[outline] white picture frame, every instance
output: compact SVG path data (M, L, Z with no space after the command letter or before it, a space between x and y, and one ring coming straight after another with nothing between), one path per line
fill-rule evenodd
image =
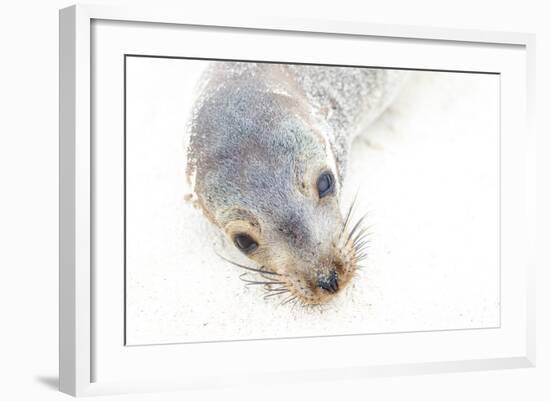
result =
M185 9L166 11L155 8L113 8L106 6L77 5L60 10L60 332L60 390L76 396L115 393L213 387L239 384L251 380L268 383L274 376L287 381L315 380L439 372L530 367L535 365L535 306L534 251L536 221L535 208L535 134L531 127L534 96L534 36L529 34L369 24L361 22L346 22L259 18L231 20L188 14ZM120 305L122 270L113 270L113 277L95 274L98 263L112 254L98 256L95 252L97 217L95 201L97 148L93 142L94 110L92 77L97 64L94 56L105 41L92 41L94 25L103 21L114 27L105 50L122 64L124 59L117 56L146 49L149 53L166 54L175 43L167 41L164 48L154 51L161 39L180 31L184 36L186 28L222 35L237 31L242 37L259 33L275 44L282 36L306 38L338 36L342 41L370 39L414 44L433 62L437 50L440 59L434 69L493 71L503 75L501 135L505 138L521 135L521 141L503 140L501 166L501 224L501 297L502 313L501 326L493 330L395 334L364 336L272 340L269 348L274 356L284 352L311 357L306 362L275 364L269 370L257 368L255 356L267 351L265 342L251 341L189 345L183 352L180 345L124 347ZM347 347L370 351L368 359L363 352L351 352L346 360L314 357L314 346ZM141 29L155 27L164 28L148 31L147 40L131 43ZM386 55L385 65L397 66L406 55ZM102 313L105 299L113 302L112 313ZM511 161L507 156L508 147L514 147L517 157ZM229 45L224 58L239 59L244 53L231 57ZM286 58L299 61L299 52ZM104 301L93 300L99 290ZM119 30L132 30L132 35L122 35ZM395 349L397 355L389 355L388 349ZM202 51L194 48L192 57ZM494 49L492 57L483 56ZM146 367L155 365L155 373ZM211 358L221 358L213 365ZM522 232L520 239L513 232Z

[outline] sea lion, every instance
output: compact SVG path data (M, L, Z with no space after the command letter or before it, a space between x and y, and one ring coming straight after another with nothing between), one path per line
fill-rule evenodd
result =
M341 212L340 198L351 142L362 129L379 116L390 103L404 79L404 72L398 70L287 64L233 62L213 62L203 74L189 124L189 136L187 174L193 189L193 198L206 217L224 232L231 242L259 267L236 265L259 274L258 280L248 280L250 284L264 285L269 292L267 296L285 295L287 301L294 300L306 305L322 304L336 296L351 280L365 254L367 240L362 218L351 224L352 205L345 214Z

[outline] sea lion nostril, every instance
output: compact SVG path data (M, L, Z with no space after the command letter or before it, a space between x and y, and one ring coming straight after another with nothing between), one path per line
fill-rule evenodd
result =
M339 289L338 276L337 272L333 270L328 276L324 277L318 281L318 286L324 290L331 293L336 293Z

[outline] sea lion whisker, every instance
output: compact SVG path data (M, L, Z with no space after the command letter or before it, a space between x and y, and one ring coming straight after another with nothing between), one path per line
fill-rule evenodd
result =
M281 305L285 305L290 302L296 299L296 296L291 296L287 298L281 303Z
M356 253L358 253L363 250L368 249L372 247L372 241L366 241L360 246L362 247L356 247Z
M363 240L356 244L354 243L350 249L344 251L341 257L345 259L352 254L352 252L357 254L358 253L363 250L369 247L364 247L372 242L370 239L369 239L363 239Z
M281 291L265 295L264 298L265 299L275 296L284 294L285 293L290 291L288 290L285 290Z
M258 269L243 265L230 260L224 257L216 252L216 253L219 257L227 262L232 264L243 269L256 272L259 273L276 275L280 276L280 274L279 273L263 270L262 271L263 265L262 267Z
M357 191L352 202L346 215L345 220L342 226L341 232L340 232L338 240L340 240L343 233L347 227L347 226L349 222L355 206L359 191Z
M285 290L288 290L284 284L278 284L280 287L277 288L265 287L265 290L268 292L273 292Z
M285 299L284 297L282 301L283 302L291 298L292 296L293 298L293 294L288 295Z
M372 233L366 233L358 237L354 240L352 245L355 246L357 246L360 242L364 242L365 240L370 241L371 241L371 239Z
M363 240L357 243L353 244L353 248L356 252L360 250L361 248L362 247L371 243L373 242L369 239L363 239Z
M271 277L267 276L264 276L263 273L260 273L260 275L261 277L274 283L278 283L278 278ZM280 275L281 277L283 276L281 275Z
M368 241L364 243L361 247L361 248L358 249L358 251L363 251L367 249L369 249L373 247L372 241Z
M362 225L364 222L361 223L361 228L354 235L350 236L351 241L354 243L363 239L371 235L372 235L372 231L373 225L363 226Z
M363 242L359 247L358 245L355 249L355 253L357 254L360 253L365 250L369 248L370 248L370 243L369 241L365 241L367 242Z
M354 244L361 240L370 236L371 234L372 236L372 230L371 232L372 227L370 226L366 226L368 227L364 227L360 230L357 233L353 238L353 242Z
M355 210L355 206L358 194L357 192L348 210L344 221L342 227L342 231L341 229L340 235L342 235L345 229L348 225Z
M352 246L352 247L356 247L361 243L367 242L371 242L371 235L369 234L364 234L362 235L353 241Z
M361 260L365 257L367 256L366 249L364 249L354 255L353 259L356 263L357 262Z
M366 249L369 249L367 248L364 249L359 252L356 252L354 256L355 256L356 259L364 255L366 255Z
M350 232L348 236L348 238L344 246L346 246L352 239L354 234L359 227L360 227L364 220L367 216L367 214L365 214L358 220Z
M364 246L371 243L371 241L367 239L364 239L359 242L355 244L355 243L348 249L347 254L349 254L352 252L356 253Z
M277 295L281 295L286 293L290 291L286 290L278 290L280 291L273 292L269 294L265 295L264 294L264 299L265 299L276 296Z
M265 278L270 280L267 281L251 280L244 278L249 273L241 273L243 274L239 275L239 279L244 282L249 283L246 285L258 285L263 284L267 285L276 284L284 284L284 282L275 280L270 278Z
M285 283L279 282L268 282L254 281L242 280L247 282L246 286L259 285L276 285L283 284Z

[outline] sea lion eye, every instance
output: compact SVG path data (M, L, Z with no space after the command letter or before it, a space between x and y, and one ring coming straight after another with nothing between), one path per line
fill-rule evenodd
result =
M327 195L334 191L334 175L329 171L321 173L317 181L317 186L319 197L322 198Z
M252 251L257 248L258 245L257 242L252 239L249 235L242 233L241 234L237 234L234 238L234 242L237 248L246 253L248 253Z

